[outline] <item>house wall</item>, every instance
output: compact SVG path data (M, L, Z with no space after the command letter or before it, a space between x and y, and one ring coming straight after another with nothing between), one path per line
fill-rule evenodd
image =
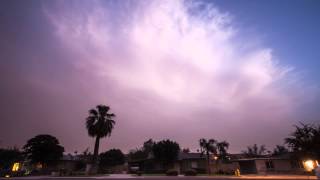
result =
M127 165L114 165L116 166L112 166L110 167L106 166L100 167L101 171L103 171L105 173L111 173L111 174L115 173L120 174L124 172L125 170L126 172L128 168Z
M60 170L58 169L63 169L71 171L75 170L76 166L76 162L74 161L60 161L57 165L57 169Z
M267 171L267 169L265 164L266 160L255 160L256 168L258 174L265 174Z
M184 173L186 170L193 169L197 171L199 173L204 173L206 170L206 163L205 159L184 159L186 160L181 160L179 163L180 169L180 173Z
M291 161L285 160L276 160L272 161L274 162L274 168L276 171L287 172L292 170L292 168L290 162Z
M278 159L274 159L272 160L268 160L271 161L273 164L274 168L268 169L266 166L266 161L269 161L267 160L255 160L257 171L258 174L265 174L269 173L270 174L275 173L275 174L279 173L283 173L298 174L303 172L304 171L298 168L293 168L291 164L290 160L282 159L283 160Z
M238 162L234 162L226 163L221 162L217 163L213 163L211 166L211 172L216 173L233 174L234 174L235 170L240 168Z
M256 166L256 162L253 160L249 160L245 161L240 161L238 162L240 167L240 174L256 174L257 172Z

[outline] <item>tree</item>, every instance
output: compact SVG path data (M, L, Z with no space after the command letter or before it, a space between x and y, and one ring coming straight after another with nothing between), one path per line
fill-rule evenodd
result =
M137 149L133 150L130 150L128 157L129 157L129 161L134 161L143 160L147 158L147 154L141 149Z
M45 134L41 134L43 135L38 135L33 138L29 139L26 144L23 148L26 156L30 161L31 159L31 163L40 163L44 165L51 161L59 160L63 155L64 149L64 147L60 145L60 144L57 138L53 136Z
M247 156L248 157L259 157L266 154L267 150L265 146L265 145L258 146L257 144L252 145L254 146L249 146L248 145L247 150L243 151L243 154Z
M190 153L190 149L188 148L183 148L182 151L184 153Z
M130 151L128 156L130 161L133 161L147 159L152 152L153 146L156 143L151 139L148 140L143 143L143 147L142 148L138 148L134 150L132 150Z
M151 152L152 154L152 150L155 143L152 139L150 139L146 141L143 143L143 150L147 155L148 156Z
M218 158L222 160L227 160L227 151L229 147L229 143L225 141L220 141L222 142L217 142L217 144L216 145L219 153L218 154Z
M172 163L176 160L177 160L179 152L180 152L180 147L178 143L167 139L168 140L163 140L156 143L155 142L152 149L154 157L159 161L163 163L164 167L168 167L168 165Z
M210 156L211 154L216 155L217 155L217 148L216 144L218 142L214 139L211 139L207 140L203 138L199 140L200 150L201 155L206 155L207 165L207 173L210 174L211 174L210 163Z
M120 149L112 149L110 150L100 154L100 162L99 162L101 166L111 166L120 165L124 164L125 160L125 156L124 155Z
M295 130L289 137L285 139L285 143L288 144L288 145L295 155L299 158L311 158L320 159L320 125L313 125L300 123L300 126L296 125L294 126Z
M94 151L94 163L97 164L99 149L100 138L107 137L105 136L110 136L115 124L115 121L113 120L115 116L115 114L111 113L109 113L110 108L109 106L101 105L97 105L95 109L93 109L89 110L89 115L86 120L86 127L88 131L89 136L94 137L96 138L95 142Z
M21 152L17 148L14 148L10 149L0 149L0 169L10 169L14 162L15 162L23 160L23 156Z
M276 145L276 146L273 151L273 155L280 155L288 153L290 151L284 146L280 145Z

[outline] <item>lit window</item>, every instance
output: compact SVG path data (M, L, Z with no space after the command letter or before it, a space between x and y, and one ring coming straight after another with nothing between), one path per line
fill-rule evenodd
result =
M12 171L15 172L19 170L20 164L21 163L14 163L13 168L12 166Z

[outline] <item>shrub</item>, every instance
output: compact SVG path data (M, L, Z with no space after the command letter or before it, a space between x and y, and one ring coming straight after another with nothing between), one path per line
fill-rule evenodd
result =
M217 171L216 174L221 175L225 174L225 172L224 171L220 169L220 170Z
M174 170L168 170L166 173L167 176L178 176L178 171Z
M186 175L184 176L196 176L197 175L197 171L193 169L189 169L187 170L186 170L184 174Z
M136 172L137 176L141 176L143 172L142 171L138 171Z
M232 171L228 170L224 171L220 169L220 170L217 171L216 174L221 175L233 175L234 173L234 171Z

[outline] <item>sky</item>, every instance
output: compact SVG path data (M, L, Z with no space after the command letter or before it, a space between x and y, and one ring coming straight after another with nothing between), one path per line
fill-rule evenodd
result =
M88 115L88 110L99 104L107 104L116 115L116 125L110 137L101 140L100 152L113 148L119 148L125 152L140 147L149 137L155 140L170 139L177 141L182 148L198 149L198 139L203 138L212 138L230 142L230 152L236 153L255 143L265 145L271 150L277 144L283 144L283 139L294 130L293 125L299 123L320 123L319 107L320 103L319 79L320 75L320 2L315 0L299 1L294 0L270 1L233 0L197 1L71 1L0 1L0 147L22 147L27 140L38 134L50 134L57 137L67 152L93 150L94 139L88 136L85 126L85 120Z

